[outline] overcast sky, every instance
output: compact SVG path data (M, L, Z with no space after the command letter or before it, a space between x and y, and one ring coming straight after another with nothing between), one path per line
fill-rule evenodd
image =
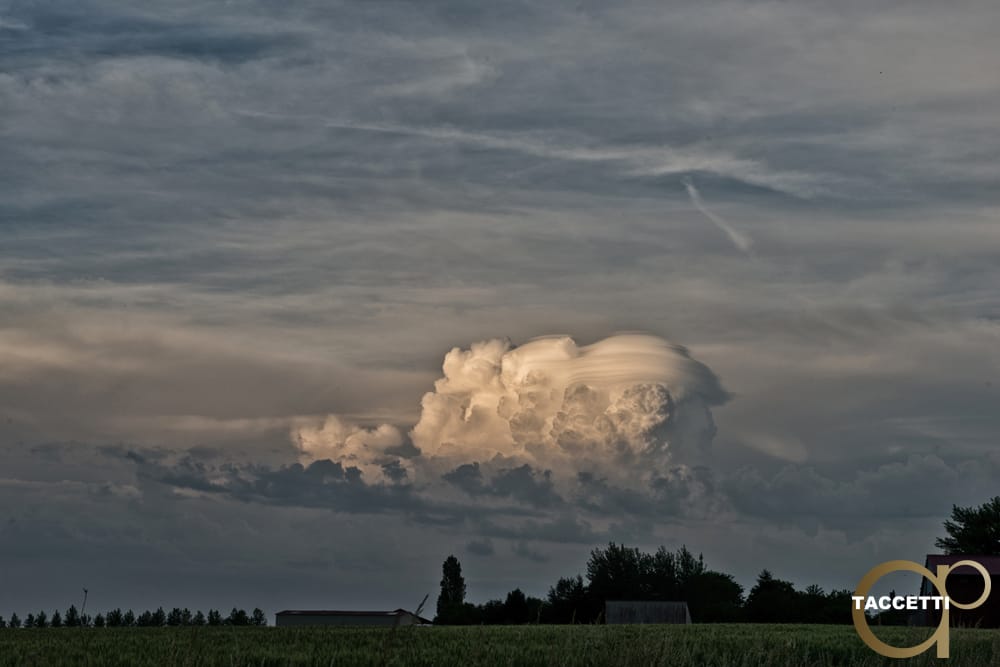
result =
M1000 10L994 2L671 2L667 3L281 2L5 1L0 15L0 616L78 603L84 585L92 591L88 607L410 608L437 590L443 558L458 555L474 602L520 587L539 596L560 576L582 572L590 549L613 539L646 548L688 546L748 586L763 566L799 585L850 588L876 563L895 558L923 560L952 504L979 504L1000 491L1000 170Z

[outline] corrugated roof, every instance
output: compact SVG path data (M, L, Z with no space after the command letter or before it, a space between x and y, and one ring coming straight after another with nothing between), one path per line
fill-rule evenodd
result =
M609 624L654 623L690 623L691 619L687 603L683 601L648 601L608 600L605 604L605 622Z
M996 575L1000 576L1000 556L992 555L976 555L954 554L949 555L937 554L928 554L925 561L925 567L935 573L937 565L950 565L963 560L971 560L979 563L984 566L991 575ZM978 575L977 571L971 567L967 566L963 566L951 572L952 574L967 575Z
M361 611L337 610L285 610L277 613L277 615L344 616L392 616L410 613L402 609L398 609L391 611L373 611L369 610Z
M346 610L285 610L277 612L276 616L327 616L350 617L373 617L400 616L406 614L413 615L421 624L431 624L431 621L406 610L401 608L390 611L358 610L354 611Z

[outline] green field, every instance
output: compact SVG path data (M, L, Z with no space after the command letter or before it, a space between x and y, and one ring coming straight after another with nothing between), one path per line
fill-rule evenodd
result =
M642 626L539 626L431 627L391 629L331 628L313 629L232 627L199 628L61 629L0 630L0 666L118 665L159 667L167 665L203 666L366 665L423 665L430 667L477 665L668 665L672 667L852 665L928 665L937 663L932 651L910 661L889 660L874 653L859 641L852 626L742 625ZM949 667L1000 665L1000 632L985 630L953 630ZM878 628L881 638L901 646L916 644L927 632L902 628Z

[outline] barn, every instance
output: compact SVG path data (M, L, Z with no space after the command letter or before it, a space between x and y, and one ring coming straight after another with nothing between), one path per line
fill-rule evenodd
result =
M950 566L959 561L966 560L976 561L985 567L991 578L991 593L983 605L975 609L965 610L952 607L950 611L950 625L957 627L971 627L994 628L1000 627L1000 556L957 555L927 555L924 567L935 574L939 565ZM984 589L984 582L981 574L971 567L963 566L949 573L947 581L948 594L951 599L960 603L968 603L973 602L980 597ZM916 625L938 626L940 622L941 612L933 610L917 611L914 619ZM938 594L928 579L922 579L921 584L920 595L936 595Z
M683 601L606 601L605 606L605 623L610 624L691 624L691 618L687 603Z
M431 621L403 609L397 609L392 611L355 611L333 610L287 610L276 613L275 625L279 627L327 626L383 626L388 627L431 624Z

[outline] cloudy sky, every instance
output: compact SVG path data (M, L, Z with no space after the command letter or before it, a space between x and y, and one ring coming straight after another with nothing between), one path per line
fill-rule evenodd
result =
M470 2L73 2L5 0L0 11L0 615L70 605L89 586L92 606L411 607L438 588L441 561L452 552L462 561L471 599L479 602L517 586L541 596L558 576L581 572L590 549L612 539L648 548L686 544L748 586L763 566L803 586L852 587L872 565L891 558L923 559L953 503L978 505L1000 489L1000 171L1000 12L995 3L865 2L474 3Z

